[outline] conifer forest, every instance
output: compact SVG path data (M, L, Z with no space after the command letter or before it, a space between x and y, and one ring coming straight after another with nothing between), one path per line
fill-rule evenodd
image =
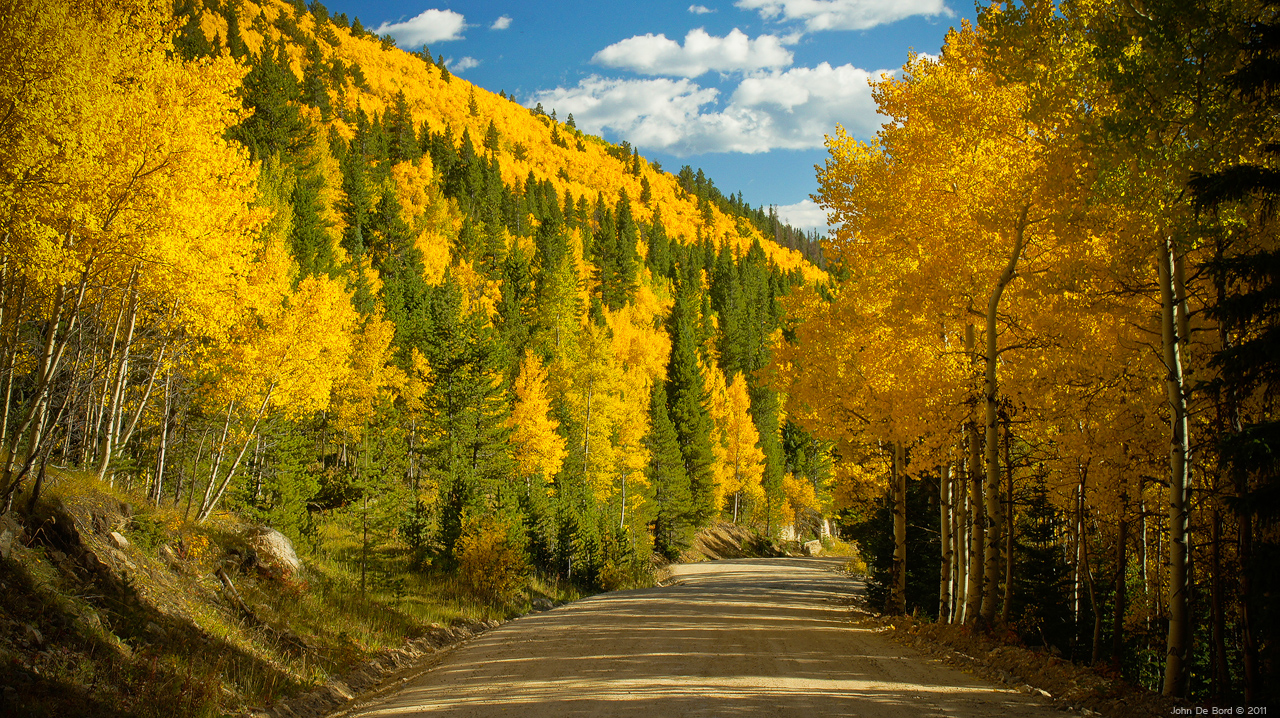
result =
M411 52L314 0L0 0L0 510L34 527L57 497L102 491L137 507L128 535L149 549L183 535L185 550L237 521L285 534L305 563L335 562L361 600L399 605L424 581L452 581L493 606L516 600L533 579L584 593L651 585L658 565L682 559L698 531L726 522L753 530L772 548L833 534L856 545L866 562L868 610L969 626L1182 699L1264 705L1277 697L1280 539L1280 258L1275 211L1280 184L1280 6L1272 0L991 2L950 32L940 57L914 53L900 72L871 81L884 125L870 142L831 126L815 199L829 213L829 232L798 230L692 167L664 168L633 147L579 131L572 117L467 83L426 47ZM288 590L320 593L321 577Z

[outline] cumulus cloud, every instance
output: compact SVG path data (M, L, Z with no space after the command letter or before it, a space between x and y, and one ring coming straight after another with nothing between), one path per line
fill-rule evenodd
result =
M816 229L824 232L828 230L827 216L826 211L810 199L806 199L794 204L776 206L776 210L779 217L783 222L797 228L808 230Z
M688 7L688 12L695 14L707 14L715 11L702 5L695 4Z
M701 27L687 33L683 45L662 35L647 34L626 39L609 46L595 54L591 61L605 66L629 70L643 74L694 78L709 71L730 72L736 71L743 72L786 67L792 63L792 53L784 48L782 39L772 35L762 35L753 40L736 28L723 38L710 35Z
M870 137L883 121L877 113L867 80L874 74L847 64L835 68L824 62L816 67L762 73L743 80L720 110L713 106L721 97L715 88L704 88L687 79L622 80L590 76L573 87L550 90L535 94L529 101L573 113L578 127L593 133L609 130L637 145L682 156L707 152L761 153L776 149L811 149L823 146L824 138L838 122L856 136Z
M512 21L511 17L503 15L496 19L490 27L491 30L504 30L510 27Z
M461 73L480 65L481 61L469 56L465 56L456 61L451 58L445 62L452 73Z
M807 31L840 30L863 30L915 16L935 17L940 15L951 16L955 15L945 4L944 0L737 0L735 6L742 9L758 11L763 18L803 22Z
M435 42L462 39L462 33L466 26L464 16L451 10L429 9L410 19L395 23L383 23L373 30L377 35L390 34L401 47L411 48Z

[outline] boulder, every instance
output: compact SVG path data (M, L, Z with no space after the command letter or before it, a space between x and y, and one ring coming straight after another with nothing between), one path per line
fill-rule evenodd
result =
M249 548L256 554L258 566L267 573L278 578L290 578L301 570L301 563L290 541L284 534L268 527L260 527L252 530L247 537Z
M111 543L116 549L123 550L128 548L130 544L126 537L115 531L111 531L108 535Z
M823 548L822 544L820 540L812 540L803 544L803 552L805 556L817 556L821 555Z
M23 526L11 512L0 515L0 558L8 559L12 554L15 546L19 545L24 532Z

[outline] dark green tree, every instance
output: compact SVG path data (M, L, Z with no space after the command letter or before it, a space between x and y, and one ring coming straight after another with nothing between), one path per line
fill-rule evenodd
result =
M650 429L643 442L650 455L646 470L655 506L654 531L655 550L673 561L691 542L695 520L689 479L686 473L678 436L667 407L666 392L660 384L655 384L651 392L650 407Z

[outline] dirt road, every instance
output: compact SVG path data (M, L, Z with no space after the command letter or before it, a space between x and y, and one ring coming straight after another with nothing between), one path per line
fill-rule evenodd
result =
M994 718L1062 716L1044 701L990 685L850 623L848 600L857 585L837 572L838 559L797 558L793 559L747 559L675 566L674 586L599 595L546 613L528 615L483 635L446 656L438 666L379 703L353 712L362 718L437 716L550 718L564 716L622 716L644 718L679 716L915 717Z

